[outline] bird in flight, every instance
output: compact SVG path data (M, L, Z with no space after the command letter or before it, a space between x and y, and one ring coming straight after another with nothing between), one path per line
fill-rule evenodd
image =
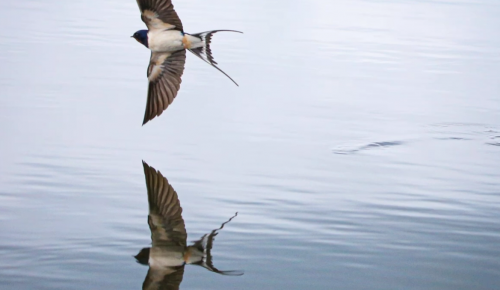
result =
M191 245L187 246L187 234L182 216L182 209L176 192L165 177L158 171L143 162L144 172L146 180L149 208L148 222L151 232L152 246L141 250L135 257L140 264L149 265L149 270L143 284L143 289L160 289L164 290L177 289L182 281L185 264L191 264L201 266L212 272L224 275L239 276L244 274L239 271L222 271L214 267L211 254L214 238L222 228L236 216L232 217L218 228L203 236Z
M151 50L151 56L147 74L149 84L147 98L147 102L143 125L157 116L160 116L165 109L172 103L180 87L181 79L184 69L186 54L186 49L221 72L237 85L238 85L232 78L219 68L212 55L210 47L211 39L214 33L222 31L226 31L242 33L243 32L232 30L215 30L191 34L184 32L182 23L175 10L170 0L137 0L141 13L141 18L149 30L140 30L134 33L133 38Z

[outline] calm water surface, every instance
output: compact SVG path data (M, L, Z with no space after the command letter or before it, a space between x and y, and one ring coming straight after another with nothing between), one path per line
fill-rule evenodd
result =
M213 264L221 270L244 270L244 276L231 277L216 274L191 264L184 267L180 289L500 289L500 50L500 5L497 0L390 1L254 1L194 0L173 2L189 33L215 29L244 30L244 35L225 33L214 36L213 52L221 67L240 83L240 88L194 56L189 54L179 96L163 115L141 128L146 99L148 51L129 36L143 27L135 1L59 0L0 1L0 289L141 289L149 268L135 261L134 255L151 243L148 221L148 202L142 159L164 175L178 194L190 243L220 226L238 211L238 215L220 231L213 243Z

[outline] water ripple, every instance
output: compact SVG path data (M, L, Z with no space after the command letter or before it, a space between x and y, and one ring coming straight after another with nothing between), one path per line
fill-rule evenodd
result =
M353 154L361 151L375 149L380 149L398 146L405 144L405 142L399 141L385 141L381 142L375 142L364 145L350 149L348 148L344 149L340 148L332 150L336 154L340 154L344 155Z

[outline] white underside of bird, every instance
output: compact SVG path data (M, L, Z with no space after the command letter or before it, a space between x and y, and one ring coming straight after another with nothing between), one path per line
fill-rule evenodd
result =
M203 252L191 246L185 248L183 247L171 247L153 246L150 250L150 256L149 254L148 264L152 267L176 267L181 266L185 264L193 264L202 261L205 256Z
M150 252L148 263L151 267L159 268L160 267L176 267L181 266L185 264L184 253L184 249L179 247L178 248L172 247L158 247L152 246Z
M173 30L150 30L148 34L148 41L149 49L153 52L173 52L178 51L184 49L192 49L202 47L205 45L204 41L201 39L188 34L182 33L181 31Z

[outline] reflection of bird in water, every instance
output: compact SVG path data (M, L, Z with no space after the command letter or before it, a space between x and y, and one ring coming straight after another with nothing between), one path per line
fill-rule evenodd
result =
M182 217L182 209L176 192L161 173L143 162L148 195L149 209L148 222L151 232L152 244L151 248L143 248L135 257L140 264L149 265L149 270L143 284L143 289L178 289L183 277L185 263L202 266L208 270L220 274L237 276L244 274L239 271L221 271L214 267L211 254L214 238L222 228L236 216L232 217L218 228L203 236L192 245L188 246L186 242L187 236L184 221Z
M149 83L147 103L143 124L156 117L161 115L164 110L172 103L180 87L181 77L183 73L186 56L185 50L187 49L200 58L217 69L238 85L233 79L219 68L212 55L210 46L212 35L217 32L221 31L242 32L231 30L215 30L192 34L184 33L181 21L173 7L171 0L137 0L141 13L141 18L145 23L149 30L140 30L134 33L132 37L145 46L150 49L152 53L147 73Z

